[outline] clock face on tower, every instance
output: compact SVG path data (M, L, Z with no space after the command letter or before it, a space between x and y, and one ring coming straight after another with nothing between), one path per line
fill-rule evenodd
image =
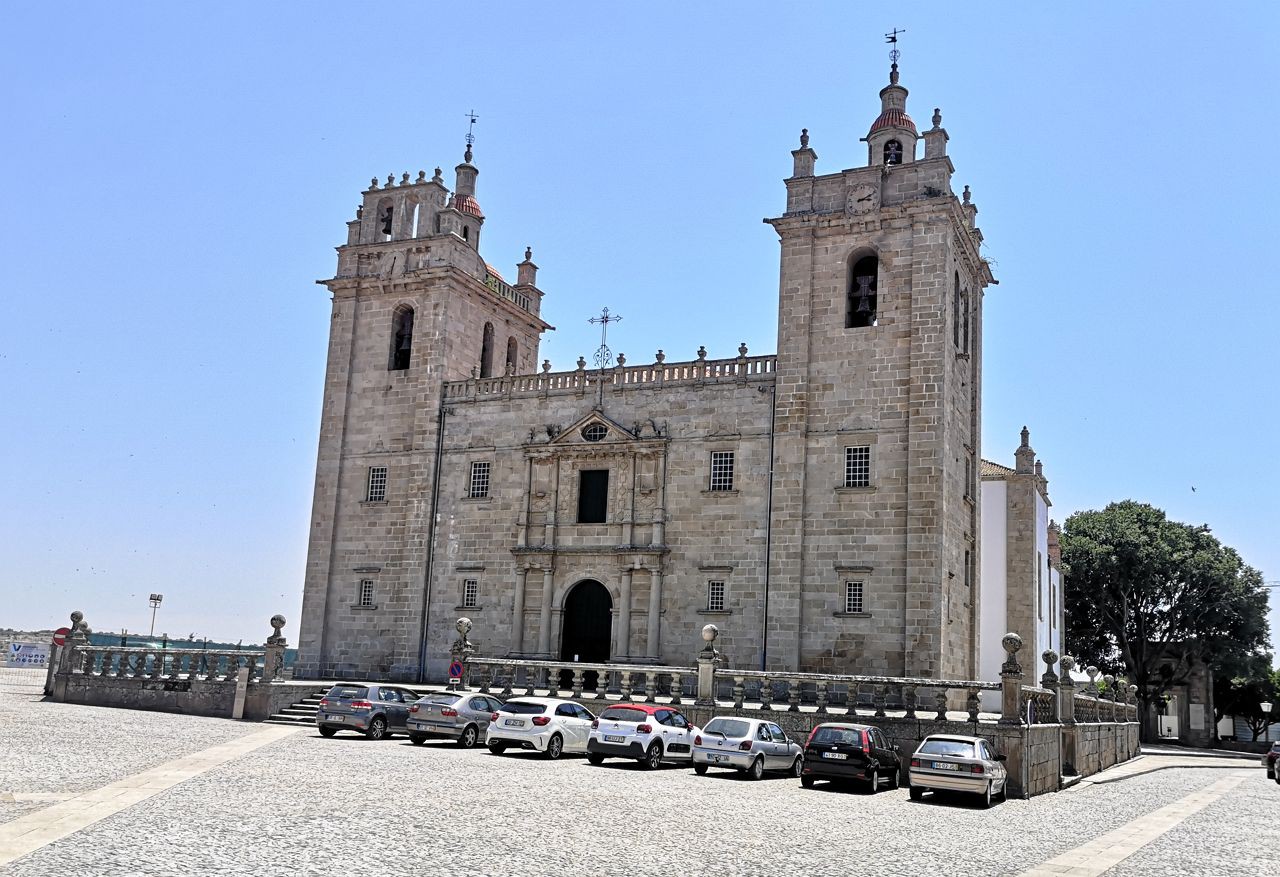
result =
M871 183L861 183L850 187L847 195L846 212L850 214L864 214L878 207L878 187Z

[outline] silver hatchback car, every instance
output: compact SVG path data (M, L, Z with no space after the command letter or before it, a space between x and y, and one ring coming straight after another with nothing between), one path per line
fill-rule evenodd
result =
M803 747L790 739L777 724L762 720L737 717L715 717L695 736L692 761L695 773L702 776L711 767L732 768L744 773L751 779L761 779L766 771L785 771L796 777L801 777L803 762Z
M482 737L489 725L491 716L502 704L502 700L494 695L483 695L471 693L446 691L426 695L409 707L409 716L406 724L409 738L415 745L422 745L431 736L452 738L463 748L473 748Z
M990 807L994 796L998 795L1003 800L1006 796L1007 771L1004 764L1005 756L995 753L990 743L985 738L953 735L930 735L921 742L910 760L909 773L909 792L911 800L919 800L927 790L960 791L979 795L985 807Z

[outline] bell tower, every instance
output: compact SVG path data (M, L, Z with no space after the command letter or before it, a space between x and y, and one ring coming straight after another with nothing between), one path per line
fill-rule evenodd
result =
M887 86L880 91L880 112L869 127L866 165L820 175L806 129L795 152L784 214L769 220L781 244L770 582L767 666L923 677L974 678L977 668L977 590L974 586L979 531L977 492L980 426L982 294L994 280L979 250L982 239L967 188L962 199L955 193L940 110L933 114L933 128L921 136L907 112L907 89L900 84L896 46Z
M457 166L454 192L447 190L440 171L372 180L350 222L334 276L320 282L332 295L332 313L299 647L301 672L320 678L373 671L393 679L413 679L418 674L429 537L437 472L438 439L445 412L442 396L444 381L536 372L541 334L551 327L540 318L541 299L531 249L525 249L514 286L480 256L480 234L485 218L478 201L470 133L462 163Z

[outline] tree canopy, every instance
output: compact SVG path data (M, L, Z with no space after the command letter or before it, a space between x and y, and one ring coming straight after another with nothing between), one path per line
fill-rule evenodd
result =
M1250 675L1262 655L1270 662L1266 593L1261 572L1247 565L1235 550L1220 543L1205 525L1190 525L1169 520L1161 509L1129 500L1108 505L1105 509L1079 512L1067 519L1061 537L1065 584L1068 647L1082 663L1126 676L1139 687L1139 697L1145 706L1165 694L1172 686L1185 682L1197 660L1227 678Z

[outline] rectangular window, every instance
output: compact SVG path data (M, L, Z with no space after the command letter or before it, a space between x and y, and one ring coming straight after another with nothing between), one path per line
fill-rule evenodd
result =
M845 487L870 487L870 446L865 446L845 447Z
M963 496L973 498L973 460L966 450L965 467L965 483L963 492Z
M387 472L387 467L369 467L366 500L372 502L381 502L386 500Z
M471 463L471 471L468 498L485 498L489 496L490 476L490 461L476 461Z
M966 549L964 556L964 583L967 588L972 588L972 577L973 568L972 563L972 552Z
M864 612L864 583L861 581L845 581L844 604L844 613L860 613Z
M1051 585L1051 615L1050 619L1051 623L1051 629L1057 629L1057 624L1058 613L1057 606L1057 586L1052 584Z
M720 612L725 610L725 581L712 580L708 582L707 611Z
M711 454L710 491L733 491L735 455L733 451L713 451Z
M1043 621L1045 616L1044 605L1046 601L1044 591L1044 567L1042 554L1037 551L1037 594L1038 614L1039 620Z
M358 595L358 605L363 608L372 608L374 604L374 581L371 579L365 579L360 581Z
M463 585L462 606L465 608L474 608L478 607L478 580L474 579L465 579Z
M580 476L578 510L578 523L590 524L605 523L607 510L609 470L580 470Z

